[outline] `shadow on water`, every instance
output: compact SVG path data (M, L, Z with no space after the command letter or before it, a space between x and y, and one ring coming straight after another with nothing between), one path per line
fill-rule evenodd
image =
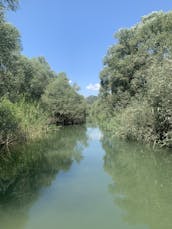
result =
M8 157L0 158L0 224L2 229L22 228L27 218L27 212L39 196L39 193L41 189L51 185L52 182L56 177L59 171L68 171L74 161L79 162L82 160L82 150L87 144L86 126L74 126L72 127L66 127L55 133L43 139L28 145L19 146L9 153ZM21 220L18 219L20 215Z
M103 147L106 152L104 159L104 168L107 173L111 175L113 181L111 185L109 185L109 190L114 198L114 204L124 211L123 220L131 225L144 225L150 229L172 229L172 219L171 215L172 211L172 155L164 150L158 150L154 151L148 147L144 147L143 145L138 145L124 142L114 139L106 134L103 135L102 142Z

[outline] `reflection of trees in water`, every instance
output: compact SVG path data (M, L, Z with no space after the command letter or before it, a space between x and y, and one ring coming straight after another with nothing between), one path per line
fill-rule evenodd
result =
M110 192L114 195L114 201L125 213L124 219L131 224L144 224L148 225L150 229L171 229L172 223L172 219L171 215L172 209L172 155L170 155L164 151L154 151L141 145L136 145L124 142L120 142L105 135L102 141L103 146L106 152L104 159L104 166L106 171L112 176L113 182L109 187Z
M71 166L73 161L79 162L82 158L82 148L87 145L86 127L82 126L72 127L66 127L57 132L52 135L45 138L34 143L19 147L11 152L8 158L4 159L1 159L0 164L0 219L6 217L7 212L15 214L16 209L21 212L28 208L37 197L40 189L44 187L49 186L56 176L59 171L62 170L67 171ZM13 226L8 228L14 228ZM1 224L2 226L2 219Z

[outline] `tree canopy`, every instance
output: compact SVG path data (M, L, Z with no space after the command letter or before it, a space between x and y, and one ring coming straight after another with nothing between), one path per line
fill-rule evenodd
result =
M104 59L104 68L100 74L101 87L100 92L101 101L109 106L110 110L114 113L122 112L120 127L122 128L122 135L136 139L145 139L170 145L172 144L171 134L172 128L172 97L168 98L172 89L171 79L172 80L171 70L172 52L172 35L171 31L172 25L172 12L165 13L160 11L144 16L140 22L134 26L128 29L122 29L114 35L117 38L118 42L109 49L105 58ZM142 117L142 121L138 121L139 117L137 113ZM145 123L143 126L143 121L145 118ZM149 114L149 118L145 117Z
M84 99L84 97L78 94L74 87L71 86L67 77L65 73L61 73L59 74L58 74L57 78L53 80L52 81L47 87L42 97L42 101L44 105L44 109L48 110L51 116L51 122L63 124L76 124L85 122L85 111L86 107Z
M44 57L29 58L21 54L21 40L19 31L12 25L6 22L4 15L6 10L16 10L18 6L18 0L0 0L0 146L16 140L30 138L37 135L42 131L47 128L47 123L64 124L62 125L71 124L77 124L85 122L85 110L86 108L84 99L85 98L78 94L79 87L76 84L70 85L68 80L65 74L58 74L53 71Z

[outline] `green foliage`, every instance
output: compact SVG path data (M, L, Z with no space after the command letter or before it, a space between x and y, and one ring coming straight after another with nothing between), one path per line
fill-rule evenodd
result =
M94 103L95 105L96 100L97 102L98 96L90 95L92 96L89 96L85 98L86 102L86 110L87 120L89 116L89 118L93 115L91 114L92 112L90 111L94 109L92 109L93 105Z
M3 21L4 22L0 22L0 97L1 97L6 94L12 92L12 90L17 91L16 85L16 81L20 81L13 77L12 70L12 66L14 66L14 63L16 59L19 54L20 48L20 37L19 33L16 28L9 24Z
M171 60L166 60L162 62L162 65L157 64L152 66L150 69L149 74L150 77L148 81L148 84L147 99L153 111L154 117L155 126L154 128L157 136L157 140L162 144L169 147L172 147L172 99L171 95L172 89L172 73Z
M29 103L22 99L15 103L10 102L8 99L5 98L1 100L0 105L0 145L9 144L16 141L37 138L42 137L43 133L47 132L47 121L48 117L37 104Z
M41 57L30 59L26 58L25 56L17 55L11 62L10 66L8 67L6 71L2 71L1 76L2 80L0 84L1 91L0 94L1 96L6 95L11 99L9 100L16 101L20 95L23 95L27 100L34 101L39 101L40 98L42 94L43 94L46 87L49 83L51 79L55 77L56 75L51 69L50 67L43 57Z
M0 56L0 70L7 70L6 68L10 66L11 62L16 54L18 54L21 48L20 43L20 36L18 30L13 26L3 21L4 22L0 22L0 51L1 49Z
M96 96L92 95L87 97L86 98L86 102L91 105L99 98Z
M16 118L15 113L15 112L12 105L10 101L5 98L0 101L0 145L7 145L14 141L16 141L20 132L19 123L19 119Z
M9 99L4 99L0 102L1 108L0 119L1 117L0 138L0 144L8 144L14 141L28 137L29 138L37 135L41 128L46 125L45 118L44 119L44 124L42 120L40 120L42 114L42 117L46 117L40 110L37 105L33 105L33 102L27 102L24 100L21 101L21 97L23 96L27 98L27 100L38 100L43 92L45 87L48 83L48 79L50 78L50 67L46 63L44 59L39 58L31 60L25 57L20 55L20 37L19 33L17 29L11 25L5 22L5 20L1 20L0 23L0 99L4 96ZM36 79L38 78L40 82L39 87ZM12 4L12 1L8 1L9 4Z
M106 100L102 98L103 99L98 98L91 106L91 110L90 108L89 113L90 118L95 121L94 116L96 119L96 120L100 121L101 124L104 124L103 120L106 120L107 122L108 124L108 122L111 118L113 115L113 106L112 108L111 103L108 103L107 97Z
M122 138L129 140L135 140L149 143L150 141L155 142L156 140L156 134L154 128L155 123L153 111L149 105L146 101L133 101L129 106L120 112L116 114L116 116L111 119L111 128L114 135L119 136Z
M47 124L48 117L46 113L41 109L39 104L35 103L28 102L24 99L20 99L19 101L13 104L12 103L13 110L14 108L16 118L19 120L20 120L19 127L20 125L20 128L25 135L27 139L32 139L41 137L42 135L48 131L48 122Z
M172 22L172 12L168 13L159 12L146 16L148 17L144 17L140 23L130 29L122 29L115 35L118 40L118 44L114 45L109 49L104 61L105 67L101 73L100 77L103 94L104 96L111 95L112 97L112 103L115 107L117 102L122 107L127 106L130 101L130 98L137 95L137 94L145 91L146 84L147 80L147 70L156 60L161 61L165 58L170 58L171 54L172 42L171 43L172 37L171 30ZM128 99L126 104L126 97L122 98L124 93L127 93Z
M46 61L44 57L37 57L39 58L35 58L31 59L31 63L33 71L33 75L30 81L30 85L29 92L31 99L35 100L39 100L40 99L42 94L43 94L46 87L49 83L51 79L55 77L56 75L51 69L49 65Z
M166 13L160 12L156 12L142 18L141 22L129 29L121 29L116 35L118 42L109 49L104 60L104 68L100 75L101 85L100 95L101 103L101 107L108 106L110 110L111 117L111 125L114 130L115 134L122 136L127 139L131 139L157 143L165 146L172 147L172 99L171 95L172 87L171 63L172 59L172 35L171 31L172 23L172 12Z
M30 139L41 136L47 129L48 122L66 124L76 124L85 122L85 112L86 106L84 98L77 93L79 87L75 84L71 86L68 81L68 80L64 74L57 75L50 67L44 57L33 58L31 59L21 55L20 35L17 29L13 26L7 23L4 18L4 11L7 9L15 10L19 1L15 0L0 1L0 98L1 111L0 115L1 121L0 144L6 143L7 139L11 136L11 142L22 138L25 139ZM41 96L44 104L44 112L40 106Z
M42 101L44 108L44 109L48 110L50 115L51 121L51 123L55 123L58 124L58 123L66 125L69 124L77 124L85 122L85 113L86 105L83 96L79 95L75 90L69 83L69 81L64 73L60 73L47 87L45 91L45 93L42 97Z

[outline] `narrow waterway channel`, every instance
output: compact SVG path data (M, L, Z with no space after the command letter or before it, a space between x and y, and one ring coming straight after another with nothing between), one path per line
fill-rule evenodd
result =
M167 152L163 150L154 151L147 147L136 144L123 142L113 138L96 127L75 126L63 128L58 132L44 139L29 145L17 147L7 158L1 158L0 163L0 229L97 229L172 229L172 156Z

